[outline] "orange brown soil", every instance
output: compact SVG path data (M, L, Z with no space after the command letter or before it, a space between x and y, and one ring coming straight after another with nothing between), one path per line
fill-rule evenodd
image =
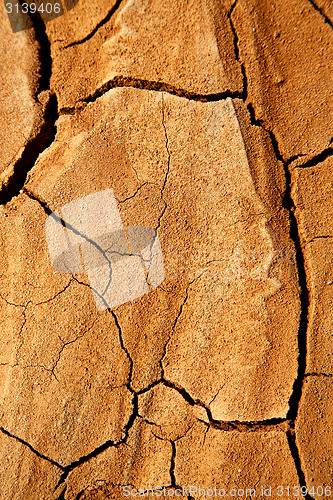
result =
M158 486L162 495L196 499L204 497L199 489L225 493L225 498L266 498L302 498L329 499L333 493L332 395L333 215L332 37L333 5L330 0L112 0L81 0L63 15L46 22L37 14L30 14L33 27L13 33L3 2L0 6L0 145L0 340L0 500L86 500L130 498L128 490L154 499ZM97 311L86 274L59 273L52 268L45 233L46 217L69 202L106 189L112 188L124 226L147 226L157 230L164 258L165 278L161 285L146 295L112 309Z

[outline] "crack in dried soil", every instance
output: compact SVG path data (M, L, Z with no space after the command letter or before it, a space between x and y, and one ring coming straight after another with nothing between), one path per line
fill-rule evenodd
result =
M304 155L298 155L297 157L293 157L289 159L286 163L288 166L292 163L297 168L307 168L314 167L326 160L328 158L332 156L333 156L333 149L332 147L328 147L322 151L318 154L306 161L306 162L298 164L295 160Z
M0 427L0 431L5 435L16 440L17 441L26 446L37 456L42 459L47 461L59 468L60 470L64 470L65 468L61 465L55 461L42 454L33 448L31 444L24 440L19 437L12 434L7 430L2 427Z
M129 200L134 198L144 186L149 184L153 184L154 183L145 182L141 185L140 185L134 193L133 195L127 197L122 200L118 200L116 197L116 201L119 203L117 204L121 204Z
M95 457L107 449L111 447L118 447L122 444L126 444L129 434L129 432L135 421L138 416L138 399L137 395L134 391L130 391L133 393L132 406L133 404L133 410L128 420L127 424L123 427L123 431L124 435L119 441L115 441L109 440L96 448L93 451L68 465L62 468L64 472L62 474L56 487L56 490L66 480L69 473L75 468Z
M2 185L0 193L0 204L6 204L19 194L25 183L28 173L33 167L39 155L52 144L56 135L56 130L55 123L58 117L56 94L50 94L48 103L45 105L43 118L37 131L33 130L24 148L22 154L13 167L13 172L6 183ZM39 58L41 66L41 72L34 98L38 103L38 94L44 91L50 91L50 81L52 70L52 63L50 42L46 34L45 25L38 12L28 14L35 28L35 38L39 45ZM22 5L24 0L19 0Z
M113 317L118 331L119 336L119 340L121 347L125 353L128 359L130 364L128 380L127 385L126 385L129 391L133 394L137 395L131 386L133 371L134 363L128 350L125 346L123 338L122 331L120 324L115 312L111 309L108 310Z
M106 24L116 12L120 7L123 2L123 0L117 0L114 5L108 13L95 27L90 33L83 38L77 41L72 42L69 44L63 47L63 49L66 49L73 46L79 45L87 41L93 37L98 31L98 30Z
M278 143L272 131L266 130L263 123L255 117L255 112L251 103L247 102L247 78L245 68L239 56L239 40L232 19L232 14L237 4L236 0L232 6L228 14L234 38L235 59L240 63L243 77L243 92L224 91L220 93L203 95L176 88L166 83L149 81L119 76L111 80L98 89L91 95L79 102L88 103L93 102L111 89L118 87L129 87L164 92L204 103L222 100L228 98L239 98L246 103L251 119L252 124L263 128L269 135L277 160L283 162L287 183L284 204L289 211L290 221L290 233L296 248L296 256L301 294L301 314L299 328L299 367L290 401L290 409L286 419L273 419L260 422L223 422L214 420L208 407L202 403L194 400L184 389L163 378L136 393L131 387L133 361L123 343L121 328L115 313L111 311L118 329L121 346L126 353L130 362L129 378L127 386L133 395L133 410L124 428L125 436L117 442L108 441L85 456L64 467L35 450L29 443L11 434L2 427L1 432L25 445L39 457L52 463L63 471L58 486L65 481L70 471L112 446L118 446L127 440L129 431L138 415L138 395L148 391L160 383L177 390L191 406L198 404L206 410L209 421L206 425L225 431L231 430L250 431L273 428L283 428L286 433L301 485L306 485L296 444L294 427L298 412L304 378L310 376L331 376L324 374L306 374L306 343L307 315L309 303L303 254L294 213L295 207L291 194L291 179L289 165L303 155L284 160L279 150ZM28 143L20 160L16 163L13 174L7 186L3 188L0 194L0 203L5 204L20 192L20 188L32 199L39 202L48 216L52 212L44 201L23 187L28 172L33 166L39 154L52 143L55 137L55 122L58 116L53 105L53 110L45 114L43 127L39 134ZM36 36L41 48L40 55L43 73L40 82L40 90L48 89L52 64L50 44L45 32L45 25L39 16L31 16L35 26ZM333 148L328 148L304 163L301 168L315 166L333 154ZM108 14L87 37L66 47L83 43L94 35L112 16L121 4L120 0ZM170 163L170 155L164 119L164 103L162 121L166 137L166 148L168 152L168 168L161 193L162 199ZM174 468L175 464L175 445L173 441L173 455L171 459L170 472L171 482L175 484ZM331 22L313 0L308 0L324 18L331 27ZM62 108L58 114L74 114L76 107ZM175 327L187 298L187 289L186 296L173 326Z
M320 14L324 19L327 24L333 28L333 24L331 20L329 18L323 11L323 9L322 9L318 6L314 0L308 0L311 5L312 5L314 9L320 13Z
M191 284L201 277L201 275L200 275L189 282L188 286L186 288L185 292L185 296L183 302L181 303L179 311L174 321L171 332L168 339L164 345L163 354L160 360L160 364L162 376L162 380L164 377L164 375L163 360L166 355L167 347L174 333L175 329L176 326L183 311L184 306L188 299L188 291Z
M235 58L238 62L240 64L243 82L243 87L242 92L240 98L245 102L247 99L247 93L248 85L244 62L241 61L239 51L239 40L236 29L232 20L232 15L235 8L237 4L238 0L235 0L229 11L227 15L230 25L233 36L233 40L234 48Z
M289 169L289 164L296 158L291 158L286 161L281 154L276 137L272 131L266 129L262 121L256 118L254 108L251 102L248 102L247 87L247 79L245 67L239 56L239 39L235 28L232 21L232 13L236 6L238 0L236 0L230 10L229 17L234 35L234 41L236 57L242 68L243 80L243 91L242 100L246 105L250 115L251 124L260 127L268 133L277 161L280 161L284 167L286 180L286 190L284 196L283 205L289 211L290 229L290 236L295 245L296 253L296 262L299 280L301 309L300 315L298 335L298 347L299 351L298 364L298 373L294 383L293 390L289 402L289 409L287 417L289 427L287 435L290 451L293 458L301 486L306 486L305 475L302 469L299 452L296 444L294 427L298 412L306 369L306 349L308 320L309 300L309 292L307 287L304 257L301 245L300 237L296 218L294 213L295 205L291 195L291 173ZM309 494L304 498L311 499ZM310 160L307 165L315 160Z
M59 382L58 378L57 377L54 372L61 358L61 355L65 348L67 346L74 343L78 340L84 337L93 327L96 322L96 318L94 320L90 326L86 329L81 334L76 336L76 338L70 341L66 342L58 335L59 338L63 345L60 350L58 354L58 358L50 369L43 367L47 370L51 371L51 372L57 381Z
M242 92L226 90L220 93L210 94L199 94L175 87L164 82L157 82L129 77L117 76L107 82L97 89L94 93L83 99L77 101L73 107L64 107L59 110L59 115L70 114L75 114L77 104L81 105L84 103L88 104L94 102L112 89L124 87L134 88L146 90L164 92L191 100L202 102L211 102L223 100L229 97L232 98L242 98Z

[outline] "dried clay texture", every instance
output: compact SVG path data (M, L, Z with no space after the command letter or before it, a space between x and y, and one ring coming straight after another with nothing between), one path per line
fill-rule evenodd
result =
M1 114L0 269L1 348L0 353L0 500L60 500L125 498L140 492L153 499L159 487L161 495L200 499L204 491L220 497L273 498L328 498L332 480L331 399L330 395L333 273L331 261L332 214L331 81L332 28L329 2L310 1L220 0L181 1L134 0L107 2L80 0L74 7L47 23L37 14L31 14L31 28L13 33L3 5L1 21ZM147 228L157 235L163 261L163 281L135 298L111 308L98 307L90 283L98 281L98 268L87 271L81 246L77 267L62 273L54 267L45 225L51 214L65 214L68 206L84 207L82 200L97 199L100 193L112 193L119 228ZM91 226L102 226L105 204L90 212ZM78 213L76 230L87 215ZM57 235L67 227L64 219Z

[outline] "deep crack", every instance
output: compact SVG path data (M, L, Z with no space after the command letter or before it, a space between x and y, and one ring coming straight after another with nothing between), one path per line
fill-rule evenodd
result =
M87 41L93 37L98 31L98 30L106 24L116 12L122 4L123 0L117 0L114 5L108 13L95 27L90 33L83 38L77 41L72 42L62 48L66 49L73 46L79 45Z
M332 28L333 28L333 24L329 17L324 13L322 8L321 8L316 4L314 0L308 0L311 5L312 5L314 9L320 13L320 14L324 19L327 24Z
M2 427L0 427L1 432L11 438L15 439L15 440L29 448L34 454L40 458L49 462L57 467L61 470L62 470L66 469L61 465L55 461L46 456L34 449L32 445L19 437L12 434L7 430Z
M50 94L49 99L43 110L44 114L37 130L33 130L28 140L20 157L13 166L13 171L8 180L2 186L0 193L0 204L6 204L19 194L25 183L28 173L33 167L38 157L54 140L56 133L55 123L58 117L57 106L57 100L55 94ZM34 13L29 12L29 16L35 28L35 36L39 46L39 55L41 66L41 73L35 95L35 99L37 102L38 94L43 91L49 91L50 87L50 80L52 69L52 63L50 43L46 34L45 24L41 18L38 12ZM22 5L24 0L19 0Z
M66 114L71 114L75 113L76 105L80 103L90 103L94 102L110 90L121 87L125 87L164 92L191 100L198 101L203 103L224 100L229 97L232 98L242 98L242 93L235 91L231 91L227 90L220 93L208 94L205 95L192 92L177 88L164 82L158 82L128 77L118 76L104 84L92 94L76 103L73 107L64 107L59 110L59 115Z
M67 478L69 473L75 468L79 466L97 456L107 449L111 447L118 447L122 444L126 444L129 434L129 432L134 423L135 420L138 416L138 398L136 393L133 393L132 406L133 404L133 410L128 420L127 424L123 427L124 436L120 440L116 441L109 440L98 447L88 454L73 462L67 466L63 467L62 468L64 472L61 476L57 485L56 484L56 489L65 482Z
M117 317L115 313L112 309L109 309L110 314L113 316L118 332L120 344L122 349L125 353L129 361L130 365L127 387L129 391L137 396L137 395L134 391L131 386L132 378L134 363L127 348L125 346L122 334L122 330Z
M303 163L297 164L296 163L295 168L307 168L314 167L326 160L328 158L332 156L333 156L333 149L332 147L328 147L319 153ZM288 166L295 161L295 160L304 155L298 155L298 156L290 158L286 163Z
M171 443L172 451L170 467L170 471L171 485L172 487L176 487L175 468L176 450L176 446L175 442L171 440L170 443Z
M299 481L301 487L305 487L307 492L307 487L304 473L302 469L299 453L296 443L294 426L293 428L293 425L287 432L287 437L290 450L292 456L294 461ZM312 496L308 493L303 497L307 500L314 500Z
M248 92L248 85L246 73L244 63L240 60L239 45L239 41L237 33L234 24L232 20L232 16L233 12L236 7L238 0L235 1L231 7L229 12L227 16L229 20L231 29L233 36L233 41L234 47L235 57L239 64L240 64L243 82L243 86L242 93L240 97L244 102L247 100Z

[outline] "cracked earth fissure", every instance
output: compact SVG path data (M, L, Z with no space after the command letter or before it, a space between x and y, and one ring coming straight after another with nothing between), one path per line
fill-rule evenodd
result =
M199 406L206 411L209 422L203 421L201 420L204 424L215 429L225 431L235 431L243 432L263 430L267 431L267 430L279 428L286 430L288 430L292 421L286 418L276 418L260 421L223 421L214 419L208 405L198 399L194 399L184 388L177 384L162 377L160 381L162 384L177 391L190 406Z
M232 17L233 12L237 4L237 0L235 0L229 11L227 15L230 25L233 36L233 41L235 57L238 62L239 62L241 69L243 84L242 92L240 98L245 102L247 99L247 93L248 85L244 62L241 61L239 51L239 40L236 29L233 22Z
M284 208L288 210L289 215L290 235L295 247L296 264L297 268L300 293L299 295L301 306L298 333L298 370L289 401L289 410L286 418L290 420L290 429L287 433L288 442L291 455L292 455L299 480L301 486L307 487L305 480L305 475L302 466L299 451L296 443L295 428L295 423L298 413L302 392L306 369L307 343L309 300L310 295L307 285L307 281L305 267L305 260L301 243L297 221L295 215L295 205L291 195L291 175L288 162L284 161L279 149L278 142L273 132L266 129L260 121L254 119L254 124L261 127L269 134L274 152L277 160L281 162L284 168L286 181L286 188L283 201ZM254 109L248 106L252 120L254 116ZM309 500L313 497L308 494L304 497Z
M77 41L75 41L63 47L63 49L66 49L70 47L79 45L86 42L87 41L93 37L99 30L102 27L107 23L120 7L123 2L123 0L117 0L112 8L107 14L95 27L90 33L83 38Z
M175 469L176 451L176 446L175 442L171 440L170 443L171 443L172 451L170 465L170 472L171 486L174 487L176 486Z
M202 403L196 401L183 389L164 379L153 383L147 388L135 393L131 387L133 361L123 342L121 329L117 317L113 314L119 332L120 342L129 359L130 364L128 388L133 394L133 411L124 429L125 436L117 442L109 440L90 453L69 465L64 467L35 450L30 444L1 428L1 432L27 446L35 455L52 463L63 471L58 485L64 483L70 471L112 446L118 446L127 440L129 431L138 415L138 395L162 383L177 390L190 405L199 404L206 409L210 426L225 431L231 430L250 431L287 426L287 434L290 450L294 460L301 486L306 486L295 438L295 422L298 412L304 378L313 374L306 374L306 336L308 317L309 300L304 263L304 257L301 246L297 223L294 212L295 208L291 195L291 178L289 166L296 157L285 160L280 153L277 141L273 133L265 128L262 122L255 117L255 112L251 103L247 103L247 80L245 67L239 57L239 42L236 30L232 21L232 14L237 4L236 0L228 14L234 38L235 57L240 64L243 77L243 89L241 93L228 91L214 94L202 95L176 88L166 83L122 77L117 77L108 82L81 102L92 103L112 88L121 87L129 87L164 92L204 103L222 100L228 98L239 98L246 103L253 125L262 127L269 134L276 157L284 165L287 184L283 205L289 210L290 224L290 234L295 246L300 289L301 311L298 336L299 358L298 373L290 400L290 409L286 419L275 419L259 422L223 422L214 420L208 407ZM18 194L24 185L28 173L34 165L40 153L50 145L55 138L55 123L58 117L56 98L51 96L50 102L46 109L43 124L37 136L29 141L22 156L15 165L14 172L7 185L3 187L0 193L0 203L5 204ZM39 92L49 89L52 64L50 44L45 31L45 25L39 16L31 15L40 49L40 58L42 66L42 74L39 84ZM298 166L304 168L315 166L333 154L333 149L329 147L313 158ZM94 35L99 28L109 20L120 5L120 0L108 14L86 38L67 46L83 43ZM39 202L48 216L51 212L46 203L23 187L24 192L31 198ZM170 470L171 481L175 484L174 470L175 464L175 445L174 442ZM75 107L61 109L59 114L75 114ZM312 5L324 17L326 22L332 26L330 21L313 1L309 0ZM168 168L170 163L170 154L168 148L168 139L166 134L166 146L169 155ZM163 107L163 126L166 133Z
M58 117L57 104L56 96L52 93L44 109L44 115L38 130L33 132L29 138L21 155L13 167L13 172L6 183L3 184L0 193L0 204L6 204L19 194L25 183L28 173L33 167L40 153L50 146L55 139L56 131L55 123ZM50 87L50 81L52 70L52 63L50 43L46 34L45 25L37 11L35 14L29 12L29 16L35 28L35 37L39 45L39 58L41 66L39 81L34 98L38 103L38 94L43 91L49 91ZM22 5L24 0L19 0Z
M293 458L299 481L301 486L306 486L305 475L303 471L298 448L296 443L295 430L295 422L298 412L306 370L306 359L308 318L309 304L309 292L307 286L304 257L295 213L295 205L291 195L291 173L289 169L289 164L297 158L290 158L287 162L283 157L280 151L277 139L272 131L266 129L262 121L256 118L254 107L251 102L248 102L247 85L247 78L244 63L241 61L239 53L239 39L235 28L232 21L232 14L239 0L235 0L229 14L230 21L234 35L235 54L238 61L241 64L243 76L243 90L242 99L248 109L250 116L251 124L255 126L260 127L269 135L271 142L277 161L281 162L284 168L286 181L286 188L283 201L283 206L287 209L289 214L290 236L294 244L296 252L296 262L298 274L301 307L298 332L298 370L289 401L289 410L287 414L288 428L286 432L290 451ZM311 496L307 494L306 499L310 500ZM314 162L314 159L307 162L308 166L310 162ZM324 156L328 152L323 152Z
M157 82L153 81L121 76L117 76L104 84L89 96L78 101L75 106L69 107L64 107L59 110L59 115L68 114L75 114L77 104L87 103L88 104L94 102L99 98L112 89L124 87L134 88L146 90L164 92L191 100L198 101L203 103L224 100L229 97L232 98L242 98L242 92L227 90L219 93L207 94L200 94L175 87L164 82Z
M83 337L92 329L96 321L96 318L89 327L82 333L76 336L73 340L66 342L59 336L60 340L63 344L58 354L58 356L52 367L50 369L43 367L47 370L51 371L51 372L57 381L59 382L59 381L55 373L55 370L61 358L61 356L64 350L67 346L72 344L76 342Z
M296 442L295 430L296 429L292 428L287 431L287 437L290 450L292 456L294 460L295 466L297 473L300 485L307 488L306 482L305 475L303 471L299 453ZM307 493L304 497L307 500L314 500L312 496Z
M117 327L119 337L119 341L122 349L125 353L129 361L130 365L128 378L127 387L129 391L133 394L137 395L131 386L133 370L134 363L128 350L125 346L123 338L122 330L118 319L115 313L112 309L109 309L110 312L114 319L116 327Z
M111 447L118 447L123 444L126 444L127 440L128 440L129 432L138 416L138 399L137 394L132 391L133 395L132 403L133 407L133 410L129 418L127 423L123 429L124 436L118 441L109 440L98 447L88 454L73 462L67 466L62 467L63 472L57 484L55 490L67 479L68 475L72 470L95 457L96 457L104 451Z
M333 149L332 147L328 147L318 154L303 163L295 163L295 167L298 168L308 168L317 166L328 158L332 156L333 156ZM293 157L286 161L287 167L297 159L300 157L298 156L295 158ZM304 155L299 155L302 156Z
M194 280L192 282L191 281L185 291L185 296L178 313L176 317L172 326L171 332L168 339L165 344L164 347L162 356L160 360L160 364L162 376L162 379L164 379L164 375L165 373L163 365L163 361L166 355L167 351L167 347L170 341L175 329L181 315L186 302L188 299L188 289L190 285Z
M324 12L323 9L318 6L314 0L308 0L308 2L312 5L314 9L320 13L320 14L324 19L327 24L333 28L333 24L331 20L329 18Z
M256 118L253 105L249 102L245 102L247 99L247 92L245 89L245 93L242 98L246 105L250 115L251 124L255 126L260 127L269 135L276 158L284 166L286 181L286 188L284 196L283 205L288 211L289 215L290 229L290 236L295 246L300 292L301 309L298 336L299 358L299 364L298 375L295 381L293 391L290 400L290 409L286 418L293 420L297 417L298 408L305 371L306 365L306 335L308 322L309 294L307 286L304 258L295 213L295 206L291 194L291 173L288 167L291 162L296 158L292 158L287 161L283 158L279 148L277 139L272 131L266 129L262 121ZM319 158L323 158L330 154L331 148L329 148L329 154L327 149L315 158L318 160L313 159L303 165L311 166L312 162L323 161ZM231 10L230 17L238 1L236 0ZM247 83L246 72L245 77L244 88L247 89ZM237 37L236 31L234 28L235 36ZM237 42L238 47L238 38L236 38Z
M7 430L2 427L0 427L1 432L5 435L15 440L29 448L35 455L49 462L57 467L61 470L62 470L66 469L60 464L48 457L42 454L35 449L33 447L31 444L17 436L14 435Z

